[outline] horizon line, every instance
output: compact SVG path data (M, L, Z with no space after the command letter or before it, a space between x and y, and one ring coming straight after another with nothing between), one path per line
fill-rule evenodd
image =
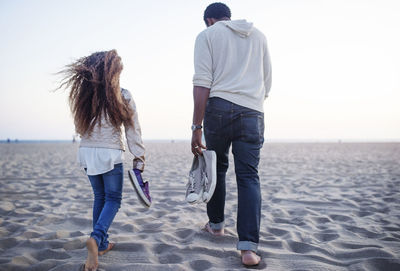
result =
M316 139L308 138L295 138L291 139L279 138L271 138L269 139L265 139L264 143L400 143L400 138L373 138L369 139L353 138L339 138L335 139L323 138L314 138ZM73 142L73 140L69 139L8 139L0 139L0 143L40 143ZM150 139L143 139L143 141L148 142L155 141L164 142L191 141L187 138L166 138L160 139L152 138L154 139L148 138ZM79 139L74 142L79 143L80 141Z

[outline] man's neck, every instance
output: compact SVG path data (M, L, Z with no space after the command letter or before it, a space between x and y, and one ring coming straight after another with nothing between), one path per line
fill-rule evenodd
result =
M227 17L223 17L219 19L211 18L213 19L208 19L208 23L210 23L206 26L208 27L211 26L217 22L220 21L227 21L231 20L231 19Z
M231 20L231 19L227 17L222 17L224 18L217 19L217 21L226 21Z

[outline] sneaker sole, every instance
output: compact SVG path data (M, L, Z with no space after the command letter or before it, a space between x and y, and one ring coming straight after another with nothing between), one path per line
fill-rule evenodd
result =
M139 201L142 205L146 207L150 207L151 205L151 203L147 198L143 192L133 171L134 170L128 170L128 172L129 178L131 182L137 193Z
M210 202L209 201L212 197L214 193L216 186L216 178L217 180L216 171L216 166L212 168L212 176L210 188L209 192L207 197L203 197L203 201L206 203ZM212 162L211 160L212 165L216 164L216 153L213 151L211 152L212 156Z

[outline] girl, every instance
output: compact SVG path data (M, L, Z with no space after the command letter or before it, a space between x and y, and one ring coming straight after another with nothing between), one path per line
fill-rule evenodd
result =
M109 243L107 231L120 207L122 197L123 177L123 153L125 149L122 138L122 126L124 126L126 139L130 152L134 155L133 170L129 171L129 176L142 200L148 207L152 203L147 183L142 180L141 173L144 169L145 159L144 155L145 151L141 136L141 131L135 104L128 90L120 88L119 80L123 65L115 49L110 51L97 52L87 57L81 58L66 67L61 73L65 75L60 87L70 88L69 102L74 120L76 132L81 136L78 158L80 164L85 170L92 187L94 195L93 216L93 230L87 242L88 255L85 265L85 270L96 270L98 266L98 255L103 255L114 247L114 243Z

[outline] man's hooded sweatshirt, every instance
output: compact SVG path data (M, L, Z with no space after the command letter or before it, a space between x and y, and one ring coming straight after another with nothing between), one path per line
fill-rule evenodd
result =
M194 58L195 73L193 79L194 86L198 86L210 88L210 97L219 97L239 105L262 112L264 100L268 95L271 85L271 67L266 38L261 32L250 23L245 20L234 20L232 21L219 21L202 32L198 35L195 43Z

